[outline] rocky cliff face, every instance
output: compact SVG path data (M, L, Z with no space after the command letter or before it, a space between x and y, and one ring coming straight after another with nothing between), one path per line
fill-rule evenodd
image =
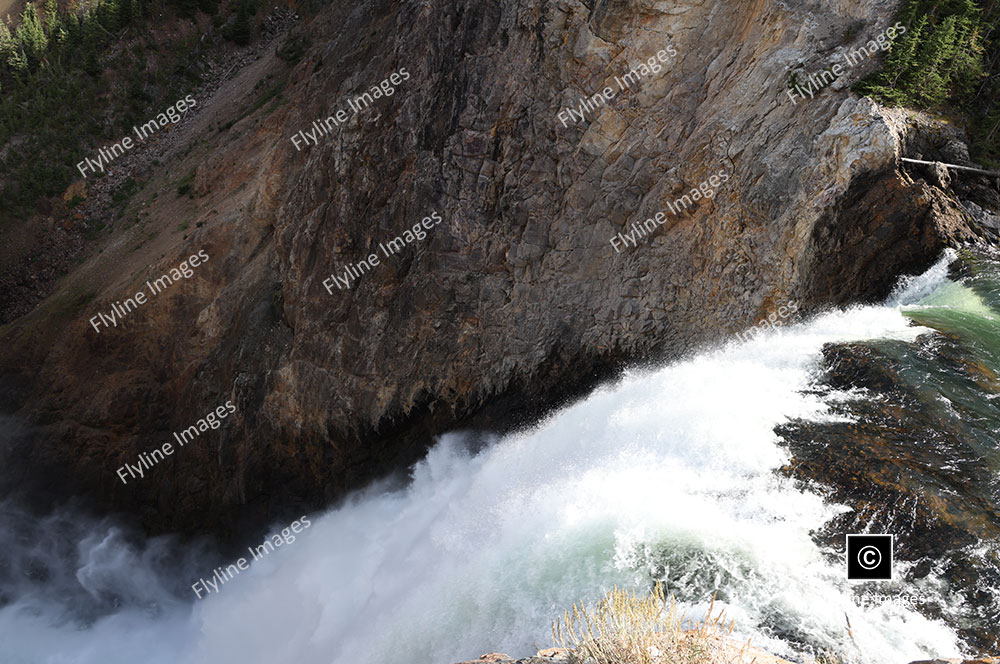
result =
M865 42L887 27L893 7L875 1L819 3L614 0L475 3L464 0L371 1L334 6L300 29L312 38L303 58L290 69L270 52L198 104L196 116L139 197L142 222L106 241L37 310L2 329L3 400L31 425L18 447L32 464L115 505L154 517L157 528L189 528L263 516L293 503L320 503L419 456L435 434L461 424L491 423L490 412L532 414L626 362L671 357L750 325L790 300L816 306L885 295L899 272L925 269L948 240L974 237L945 193L896 169L909 129L872 103L849 94L841 81L794 104L787 95L790 68L819 72L839 51ZM211 260L112 328L97 333L87 321L202 249ZM237 412L126 486L115 473L229 400ZM677 53L662 67L565 127L558 113L596 94L669 46ZM357 114L347 102L404 68L410 77ZM343 108L347 121L299 151L290 138ZM664 210L664 225L617 252L609 240ZM434 212L442 221L388 257L381 247ZM729 179L676 215L667 206L724 170ZM346 289L324 286L372 253L381 259ZM260 89L288 77L276 102L254 105ZM173 196L175 180L191 171L194 199ZM846 26L862 26L845 42Z

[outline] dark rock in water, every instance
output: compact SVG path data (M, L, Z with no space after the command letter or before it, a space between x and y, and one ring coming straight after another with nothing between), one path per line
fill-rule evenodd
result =
M824 380L831 388L840 390L857 389L868 389L883 392L888 392L899 386L898 365L885 358L875 355L868 346L857 344L826 344L822 350L823 358L828 370Z
M831 345L823 348L824 370L816 390L829 402L832 413L847 421L830 422L795 421L776 429L795 459L783 472L793 477L828 487L830 499L851 508L815 534L819 542L842 555L846 533L894 533L896 559L913 563L904 581L911 582L932 573L944 575L965 598L968 606L960 618L932 597L918 603L918 608L929 616L945 618L972 644L985 650L1000 648L1000 637L994 627L1000 619L1000 598L993 595L1000 584L1000 561L979 552L978 543L1000 537L996 473L985 464L968 423L982 421L982 412L953 399L947 408L940 403L940 390L982 391L982 381L993 373L972 361L956 338L926 334L912 344L895 341ZM932 372L935 367L953 377L957 385L939 386Z

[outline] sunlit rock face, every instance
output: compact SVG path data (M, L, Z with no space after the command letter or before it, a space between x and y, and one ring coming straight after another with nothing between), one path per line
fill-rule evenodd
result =
M885 294L900 271L925 269L949 239L966 231L940 193L894 169L902 134L877 106L846 91L866 63L809 97L789 95L793 69L798 82L889 26L889 9L882 3L689 2L614 0L479 3L454 1L341 3L307 24L312 46L291 70L278 100L243 113L288 68L272 53L249 65L202 104L163 172L195 172L192 200L163 195L149 203L150 217L175 225L180 214L192 227L166 244L115 241L69 276L66 287L2 333L3 399L35 426L22 456L112 504L141 514L156 528L196 528L261 518L298 504L322 504L420 456L436 433L459 425L517 425L629 361L668 358L748 326L793 298L810 307ZM197 272L129 315L128 324L96 334L87 319L200 249L211 257ZM133 481L122 483L116 469L165 443L228 400L237 412Z

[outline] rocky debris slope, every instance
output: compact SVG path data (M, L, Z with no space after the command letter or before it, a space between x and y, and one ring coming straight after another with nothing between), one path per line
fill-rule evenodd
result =
M47 213L29 221L23 229L4 229L4 241L29 241L33 248L20 257L14 252L0 251L0 325L25 315L46 297L85 247L85 238L102 230L110 233L130 221L121 217L121 209L115 195L126 194L136 181L141 185L163 162L170 163L178 158L179 147L188 148L191 138L184 128L198 112L194 110L180 115L179 122L170 124L114 159L104 173L74 182L52 206L44 200ZM220 53L206 49L204 62L201 49L193 54L203 80L191 96L204 102L219 90L233 71L243 69L272 49L274 39L286 32L298 17L292 11L276 7L262 22L259 34L252 45ZM30 233L33 228L37 231L30 239L16 237Z
M896 167L907 137L883 109L837 85L794 103L787 96L790 68L818 71L844 47L845 25L858 24L858 44L884 30L891 18L882 2L784 3L542 0L538 3L369 0L332 6L302 29L311 44L291 70L272 54L242 71L183 131L190 148L161 167L171 178L195 168L194 199L149 198L149 219L166 227L184 218L194 228L144 244L126 233L77 270L35 312L2 329L0 399L36 426L20 456L70 487L145 516L153 529L227 527L233 518L266 519L294 504L318 505L420 456L438 433L459 425L489 425L529 418L628 362L668 358L743 329L794 298L807 308L886 295L898 273L926 269L947 243L974 237L959 206L937 187L911 178ZM201 249L212 257L196 274L131 314L122 326L96 334L87 320ZM122 484L115 470L164 444L228 399L237 413L161 463L142 480ZM670 46L675 53L660 72L632 77L620 94L584 113L580 104ZM297 149L290 138L341 109L345 116L331 132ZM380 248L435 213L443 220L387 257ZM357 112L347 101L387 80L394 93ZM698 187L713 190L674 215L667 206ZM364 273L344 289L323 287L352 266ZM646 238L634 226L662 211L664 223ZM91 302L73 292L82 282L99 293ZM381 256L378 266L357 268L371 253ZM637 246L615 246L610 239L629 235ZM586 118L561 122L568 106Z
M721 652L713 653L714 659L705 660L727 664L789 664L787 660L776 657L758 648L731 641L722 642ZM559 648L550 648L538 652L534 657L515 659L503 653L491 653L482 655L477 659L464 662L459 664L481 664L485 663L500 664L569 664L575 661L570 650ZM954 658L913 661L909 664L1000 664L1000 657L981 657L973 659Z
M700 652L698 658L691 664L790 664L788 661L774 656L745 642L739 642L729 638L718 636L711 639L707 649ZM491 653L482 655L477 659L464 662L459 664L576 664L582 660L573 650L565 648L548 648L540 651L533 657L516 659L502 653ZM660 661L669 662L667 658L658 655L654 645L650 653L654 662ZM957 662L948 664L960 664Z

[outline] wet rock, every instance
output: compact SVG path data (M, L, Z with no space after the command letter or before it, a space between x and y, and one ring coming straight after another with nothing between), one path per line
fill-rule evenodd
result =
M977 242L980 236L968 223L958 204L941 190L890 169L855 180L838 205L829 209L813 228L804 258L803 281L800 299L808 309L824 303L845 304L858 301L879 302L889 295L895 280L886 278L882 268L887 264L905 273L919 273L929 268L945 248L954 243Z
M827 345L823 350L823 374L814 391L829 403L834 422L795 421L776 429L795 460L783 471L793 477L828 488L829 500L851 508L824 526L816 535L821 544L834 551L844 551L844 533L881 532L894 534L896 558L914 562L900 582L913 585L933 572L948 578L956 592L964 595L971 614L958 621L957 630L976 648L994 650L997 646L995 601L984 589L1000 583L996 568L989 561L979 560L971 548L981 538L1000 537L1000 518L992 507L992 473L978 457L968 454L970 434L962 418L975 419L975 409L954 401L946 408L938 408L940 396L934 374L919 374L925 378L914 381L913 366L927 367L931 359L955 380L994 391L997 377L990 370L968 356L954 337L927 334L911 344L895 341ZM928 597L916 603L927 616L940 619L949 608L940 606L938 598ZM907 505L900 513L881 509L886 505Z

